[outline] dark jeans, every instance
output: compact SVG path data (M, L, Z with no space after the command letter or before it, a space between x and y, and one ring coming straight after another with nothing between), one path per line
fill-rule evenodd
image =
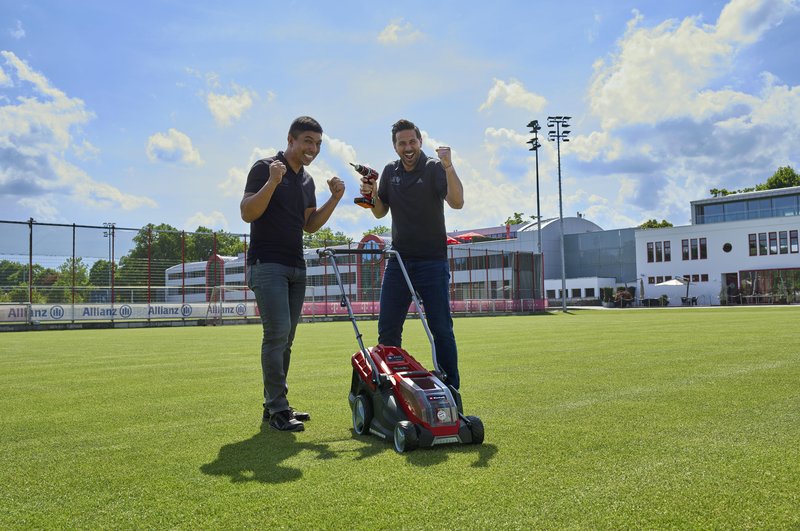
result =
M404 260L403 260L413 286L421 298L426 317L433 336L439 368L447 375L446 383L458 389L460 385L457 358L457 348L453 330L453 323L450 311L449 290L450 271L447 260ZM378 326L379 344L401 347L403 327L412 298L399 265L395 259L390 259L387 264L382 285L380 299L380 310ZM421 355L412 353L421 363L426 364Z
M270 414L289 409L289 404L286 396L288 392L287 378L290 362L291 348L301 313L305 294L306 280L306 270L273 263L258 263L248 267L248 285L255 295L263 328L263 336L261 350L261 358L264 392L264 406Z

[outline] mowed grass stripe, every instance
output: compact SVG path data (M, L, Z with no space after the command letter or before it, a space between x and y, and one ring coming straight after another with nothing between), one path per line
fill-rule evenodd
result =
M800 525L800 444L800 357L795 336L799 307L591 311L532 316L455 319L466 413L481 416L487 431L483 446L445 446L398 455L382 440L352 436L347 398L351 374L349 359L356 346L350 322L301 324L298 332L290 375L290 401L313 414L305 433L287 434L261 429L259 326L12 333L0 334L0 483L0 528L120 527L175 527L179 528L260 527L352 529L710 527L741 528L793 528ZM405 347L428 366L431 351L418 320L407 321ZM376 322L359 322L367 345L376 339Z

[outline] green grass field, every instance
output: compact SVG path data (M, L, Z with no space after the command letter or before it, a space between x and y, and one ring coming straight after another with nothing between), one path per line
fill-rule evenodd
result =
M353 529L658 528L797 529L800 523L800 307L592 311L532 316L456 319L465 413L482 417L487 435L482 446L443 446L400 455L378 438L353 436L347 396L351 374L349 358L357 346L349 322L302 324L299 329L289 378L291 402L313 414L304 433L292 434L261 428L260 326L0 333L0 528L244 528ZM408 321L406 347L429 367L431 354L418 321ZM375 341L376 323L361 322L365 338Z

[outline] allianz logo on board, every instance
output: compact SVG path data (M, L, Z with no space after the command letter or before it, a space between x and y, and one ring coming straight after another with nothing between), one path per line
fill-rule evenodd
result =
M230 315L245 316L247 312L246 304L240 303L234 306L208 305L207 309L207 313L211 315Z
M177 306L150 306L148 310L148 316L172 316L189 317L192 313L192 305L184 304L179 307Z

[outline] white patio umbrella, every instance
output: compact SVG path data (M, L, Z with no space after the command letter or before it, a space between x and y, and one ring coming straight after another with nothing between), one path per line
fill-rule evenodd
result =
M689 293L689 288L690 282L679 278L673 278L656 284L654 285L659 286L681 286L686 285L686 296L688 299Z

